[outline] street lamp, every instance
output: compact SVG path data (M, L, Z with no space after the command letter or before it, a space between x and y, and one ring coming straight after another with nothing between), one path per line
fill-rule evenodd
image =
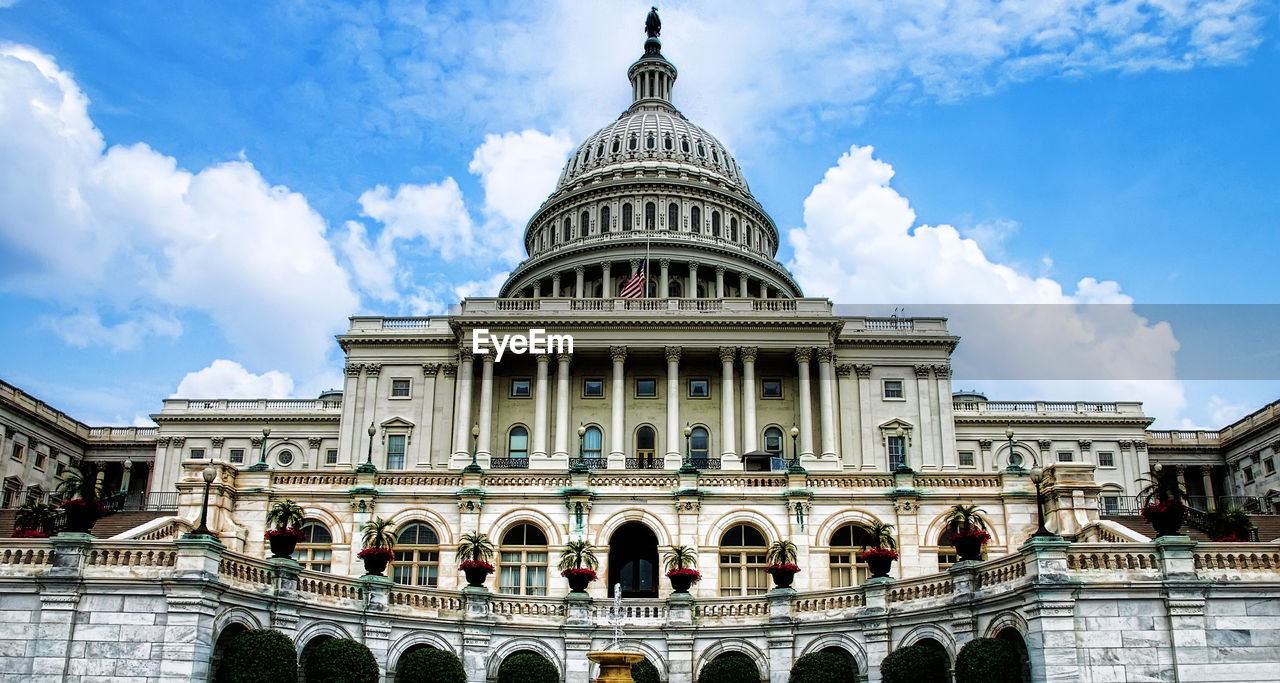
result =
M691 454L691 443L692 427L687 423L683 431L686 441L686 447L684 461L679 471L686 474L690 473L697 474L697 469L692 465Z
M1031 469L1030 474L1031 479L1036 487L1036 498L1038 527L1032 538L1036 538L1053 537L1057 535L1046 529L1043 513L1042 504L1041 484L1044 476L1044 471L1038 464Z
M369 437L366 462L360 465L356 469L356 473L376 473L377 469L372 462L372 451L373 441L377 431L372 422L366 430Z
M270 427L265 427L261 430L263 436L259 462L249 468L250 471L264 471L270 469L266 462L267 444L267 438L271 432Z
M207 526L207 514L210 488L217 475L217 471L213 466L208 466L202 472L202 477L205 485L200 520L198 527L192 531L184 534L184 538L208 538L213 536Z
M793 456L792 461L788 469L788 473L804 473L805 471L800 463L798 449L798 440L799 431L797 426L793 425L789 432L793 442Z
M480 431L478 423L474 423L471 432L472 438L471 461L463 470L464 473L482 473L483 469L478 465L477 458L478 438Z
M578 458L570 465L570 471L577 473L588 472L589 470L585 462L585 434L587 430L584 424L580 423L577 432L579 439L579 451Z
M1021 456L1016 452L1015 448L1014 431L1010 424L1006 429L1005 434L1009 448L1009 461L1010 467L1017 468L1021 468Z

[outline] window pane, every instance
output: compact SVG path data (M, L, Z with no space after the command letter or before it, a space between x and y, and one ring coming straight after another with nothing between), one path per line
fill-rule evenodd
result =
M782 396L782 387L781 380L775 379L766 379L762 381L762 396L766 398L774 398Z
M644 397L651 397L656 396L656 380L652 379L637 379L637 396Z
M391 395L394 397L408 397L410 394L410 380L404 379L395 379L392 383L392 390Z
M586 379L584 382L584 396L595 397L603 396L603 379Z
M584 449L589 452L599 452L602 448L602 434L601 430L595 427L589 427L584 434Z
M884 398L904 398L903 388L903 384L901 380L886 380L884 383Z
M514 397L527 397L531 395L531 383L529 379L520 379L512 379L511 394Z

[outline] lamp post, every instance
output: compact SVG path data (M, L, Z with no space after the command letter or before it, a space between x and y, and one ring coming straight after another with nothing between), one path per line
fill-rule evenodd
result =
M686 441L686 445L684 461L679 471L681 473L689 474L690 473L696 474L698 472L697 468L693 466L691 456L691 443L692 427L687 423L683 431Z
M902 470L909 470L906 460L906 453L907 451L905 437L905 430L900 426L894 430L894 435L898 442L899 447L901 451L899 455L900 459L899 463L892 469L896 472Z
M130 459L126 459L123 463L122 475L120 492L123 494L127 492L129 487L130 482L132 462Z
M577 459L570 465L570 472L580 473L589 471L584 459L585 451L585 438L586 428L584 424L580 423L577 432L579 439L579 451Z
M208 538L213 536L207 526L207 512L211 485L215 479L218 471L212 466L208 466L202 472L202 477L205 484L200 520L198 527L190 532L184 534L183 538Z
M1036 488L1036 497L1037 515L1038 527L1032 538L1036 538L1053 537L1057 535L1046 529L1043 513L1041 486L1044 474L1043 470L1038 464L1030 470L1030 476Z
M269 467L266 462L267 444L267 438L271 432L270 427L265 427L261 430L263 436L259 462L250 467L248 471L265 471L269 469Z
M788 473L806 473L800 463L798 449L798 441L799 429L794 424L789 432L793 442L793 456L792 461L788 469Z
M373 441L377 431L373 423L366 430L369 437L366 462L357 467L356 470L359 473L376 473L377 469L372 462L372 449Z
M480 432L478 423L474 423L471 432L472 437L471 460L470 464L463 469L463 473L482 473L483 469L478 464L477 459L478 437Z

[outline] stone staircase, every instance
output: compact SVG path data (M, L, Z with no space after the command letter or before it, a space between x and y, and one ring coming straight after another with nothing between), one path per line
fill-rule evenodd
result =
M134 528L152 520L173 515L174 511L136 510L129 510L109 514L99 519L89 533L98 538L109 538ZM11 536L15 526L16 509L0 509L0 538L7 538Z
M1259 540L1264 542L1280 540L1280 515L1264 515L1254 514L1249 517L1259 531ZM1139 515L1103 515L1102 519L1113 521L1148 537L1154 537L1154 531L1144 518ZM1204 532L1189 525L1183 525L1182 532L1193 540L1201 542L1213 541Z

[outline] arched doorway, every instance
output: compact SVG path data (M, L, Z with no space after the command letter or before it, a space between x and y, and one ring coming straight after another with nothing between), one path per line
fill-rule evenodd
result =
M310 657L316 650L319 646L335 637L327 634L321 634L310 639L300 650L298 665L298 683L306 683L306 671L307 663Z
M838 646L828 646L819 651L820 652L837 656L848 662L853 675L852 681L859 680L858 664L856 658L847 650Z
M610 536L608 583L609 597L613 596L614 585L621 584L621 597L626 598L658 597L658 557L656 536L650 528L639 522L626 522Z
M947 681L952 680L952 669L953 663L947 649L937 639L926 637L917 641L913 646L929 649L936 653L945 664L947 672ZM946 683L946 681L942 681L941 683Z
M1029 654L1023 636L1017 629L1010 627L1005 627L996 634L996 638L1002 641L1009 643L1018 655L1021 664L1020 681L1027 682L1031 681L1031 668Z
M245 625L237 622L232 622L226 626L216 639L211 654L209 670L209 681L215 681L218 671L229 644L238 636L249 629Z

